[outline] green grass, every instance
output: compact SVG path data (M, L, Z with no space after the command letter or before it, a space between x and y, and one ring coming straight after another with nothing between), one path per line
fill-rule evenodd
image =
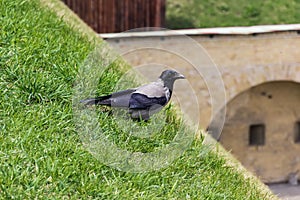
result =
M254 25L277 24L286 24L299 23L300 19L300 3L298 0L280 1L267 0L263 1L257 0L250 1L242 0L208 0L204 1L198 0L169 0L167 3L167 14L166 21L167 27L171 29L190 28L220 27L235 26L249 26Z
M193 141L189 149L169 166L156 171L140 173L122 172L103 164L92 155L84 146L75 123L72 100L73 88L81 65L94 48L97 41L79 32L55 13L50 11L37 0L0 0L0 132L0 199L269 199L271 195L263 191L258 183L251 178L245 178L241 171L226 164L227 160L211 149L201 144L201 139ZM109 140L114 142L121 148L127 148L133 151L152 152L167 145L173 138L178 128L180 121L173 114L171 107L166 108L168 123L161 133L145 139L131 136L117 128L116 122L111 116L96 109L99 114L99 120L102 125ZM110 93L123 74L124 65L120 60L111 64L99 81L98 93ZM142 128L149 125L141 123L136 126ZM103 57L99 64L107 58Z

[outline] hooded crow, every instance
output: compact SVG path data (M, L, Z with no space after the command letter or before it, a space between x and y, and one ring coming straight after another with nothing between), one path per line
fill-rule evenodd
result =
M103 105L113 107L128 109L129 114L132 119L141 120L148 120L152 114L159 112L169 101L172 95L173 88L175 80L180 79L186 78L181 74L173 70L164 70L161 74L157 81L138 87L113 93L109 95L86 99L79 101L86 105Z

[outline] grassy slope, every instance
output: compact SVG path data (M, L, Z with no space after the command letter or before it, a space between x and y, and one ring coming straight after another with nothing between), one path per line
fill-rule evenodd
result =
M208 150L201 144L201 140L195 140L189 150L169 167L155 172L134 174L122 172L103 165L84 149L75 128L72 118L72 87L79 67L84 59L93 48L96 38L90 34L81 34L56 15L40 5L38 0L0 0L0 91L0 191L0 199L14 198L19 199L47 198L60 199L64 198L81 199L130 199L134 198L147 199L267 199L273 197L251 178L246 178L234 167L226 165L226 160L213 151ZM103 78L101 84L107 86L106 90L111 90L121 74L116 63L108 73L107 78ZM74 20L67 10L66 14L69 20Z
M244 26L270 24L286 24L299 23L300 19L300 3L298 0L280 1L267 0L263 1L257 0L248 1L244 0L221 0L223 1L209 0L204 1L198 0L169 0L167 6L167 27L172 29L181 28L190 28L195 27L199 28L210 27L239 26Z

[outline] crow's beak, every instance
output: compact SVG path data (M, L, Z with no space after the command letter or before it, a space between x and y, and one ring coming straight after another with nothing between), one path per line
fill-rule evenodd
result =
M184 75L183 75L179 73L178 73L176 77L176 79L185 79Z

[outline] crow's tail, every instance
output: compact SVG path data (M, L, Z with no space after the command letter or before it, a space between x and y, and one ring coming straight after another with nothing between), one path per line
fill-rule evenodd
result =
M86 105L102 105L111 106L111 95L106 95L108 96L102 96L94 98L90 98L86 99L80 101L80 103L82 103Z

